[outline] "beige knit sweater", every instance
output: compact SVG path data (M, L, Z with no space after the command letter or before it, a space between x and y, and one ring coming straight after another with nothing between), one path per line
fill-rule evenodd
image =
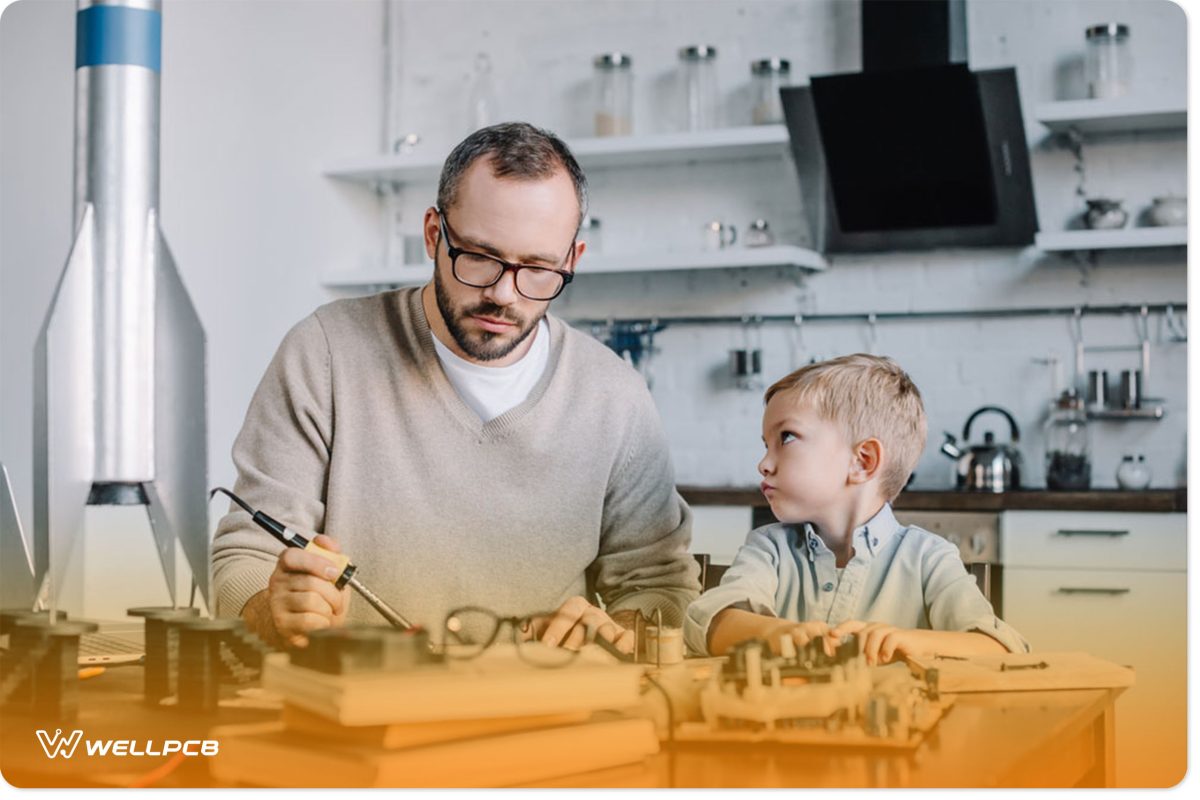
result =
M357 566L362 580L402 613L438 634L447 611L462 605L480 605L506 615L551 610L572 595L596 596L609 610L661 608L669 624L681 625L685 607L698 594L697 567L688 554L692 514L675 490L667 445L653 401L640 376L601 344L549 315L551 349L546 372L523 403L486 424L458 397L437 360L419 289L407 289L324 305L288 332L255 394L232 452L239 476L234 489L248 503L299 530L321 531L335 538ZM217 615L238 616L249 597L264 589L282 545L251 523L248 514L233 507L219 524L212 547ZM382 619L360 598L352 597L348 620L382 624Z

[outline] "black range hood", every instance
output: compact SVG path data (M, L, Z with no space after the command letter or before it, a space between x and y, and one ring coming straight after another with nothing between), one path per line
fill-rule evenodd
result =
M981 246L1023 246L1032 244L1037 225L1028 154L1014 68L970 71L966 65L965 0L862 0L863 73L811 77L809 86L782 89L783 105L810 228L817 249L826 252L855 252Z

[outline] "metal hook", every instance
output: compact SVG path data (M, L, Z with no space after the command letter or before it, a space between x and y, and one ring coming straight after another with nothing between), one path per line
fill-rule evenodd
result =
M1083 310L1082 306L1075 306L1071 321L1071 334L1072 342L1076 344L1082 341L1083 337L1082 320L1083 314Z
M1164 314L1164 318L1170 335L1170 341L1178 343L1187 343L1187 328L1186 321L1181 317L1177 317L1173 305L1167 304Z
M804 316L798 313L794 317L794 326L792 336L792 369L798 368L802 360L802 354L806 349L803 331Z
M1149 341L1149 324L1148 315L1149 313L1147 305L1143 305L1140 309L1139 315L1135 320L1135 327L1137 331L1139 339L1139 343L1143 344Z
M752 316L749 314L743 314L741 317L741 323L742 345L743 349L748 350L752 349L751 332L751 324Z
M1084 379L1084 362L1085 348L1083 342L1083 330L1082 326L1083 306L1076 306L1071 320L1070 333L1073 345L1074 371L1073 387L1077 390L1082 390Z

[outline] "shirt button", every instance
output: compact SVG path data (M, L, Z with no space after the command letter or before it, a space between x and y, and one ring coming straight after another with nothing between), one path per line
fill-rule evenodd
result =
M833 590L834 586L832 582L826 582L822 587L824 591L829 592Z
M879 540L876 538L875 537L872 541L872 544L877 546L879 544Z

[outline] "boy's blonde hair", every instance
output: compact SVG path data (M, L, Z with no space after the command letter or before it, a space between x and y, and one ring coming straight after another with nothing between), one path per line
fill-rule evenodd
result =
M812 364L792 372L769 387L764 395L764 405L781 392L791 393L796 401L810 403L820 416L840 425L851 444L875 437L882 443L885 454L879 488L887 500L893 500L905 486L923 451L927 433L927 423L921 395L909 376L890 358L857 353Z

